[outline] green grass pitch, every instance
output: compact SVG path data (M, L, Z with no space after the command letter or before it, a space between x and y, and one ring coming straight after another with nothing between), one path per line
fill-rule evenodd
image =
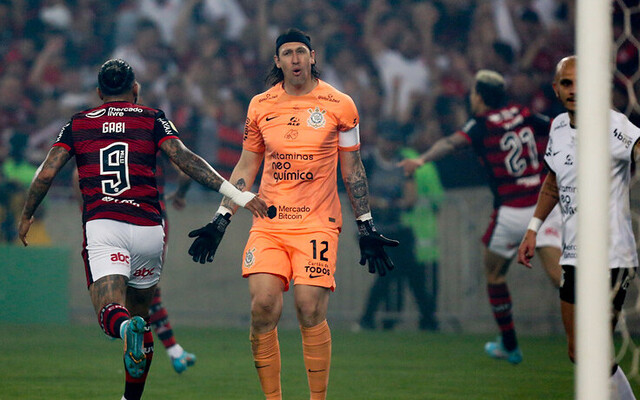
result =
M354 333L337 329L333 332L333 355L328 398L339 400L374 399L397 400L428 400L573 399L573 367L565 355L565 340L562 336L540 337L521 337L520 343L524 353L524 362L517 366L487 358L483 352L483 343L491 337L484 335L437 334L416 332L368 332ZM66 399L118 400L122 394L124 375L121 355L122 341L107 339L97 326L83 326L1 325L0 330L0 400L34 399ZM197 364L179 376L173 371L160 341L155 339L155 355L143 398L160 400L183 399L249 400L262 398L251 356L247 329L219 329L182 327L174 329L181 344L198 356ZM283 398L290 400L305 400L309 398L301 351L300 332L283 330L279 334L282 357ZM628 372L630 360L625 358L623 366ZM632 382L635 392L640 393L638 383Z

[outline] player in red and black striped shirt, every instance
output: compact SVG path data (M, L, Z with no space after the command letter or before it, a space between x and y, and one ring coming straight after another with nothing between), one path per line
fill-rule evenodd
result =
M264 217L267 212L267 205L252 193L240 191L219 175L208 163L185 147L178 137L178 132L162 111L136 104L139 90L132 68L124 60L110 60L103 64L98 75L98 93L104 104L96 108L74 115L61 131L47 157L38 170L28 191L19 226L19 235L25 246L35 210L44 198L56 175L72 156L76 156L80 186L83 198L84 256L89 291L100 325L107 335L124 340L124 360L126 371L124 400L140 400L153 354L153 338L147 324L151 302L161 274L164 238L159 194L155 177L156 154L160 149L184 172L198 182L231 198L237 204L250 210L255 216Z
M462 147L472 146L486 170L494 197L494 210L490 224L482 239L485 245L484 262L489 299L495 319L502 335L494 342L488 342L484 348L489 356L517 364L522 361L522 354L518 346L511 310L512 304L505 278L509 265L532 216L543 179L543 158L548 139L550 122L547 117L532 113L528 108L517 105L507 105L504 78L495 71L481 70L476 74L475 83L470 95L472 117L461 130L439 140L418 159L408 159L401 162L407 174L411 174L424 163L437 160ZM538 248L545 270L554 284L559 287L561 271L558 263L560 255L561 240L560 236L561 228L560 212L556 209L546 225L542 226L538 235Z

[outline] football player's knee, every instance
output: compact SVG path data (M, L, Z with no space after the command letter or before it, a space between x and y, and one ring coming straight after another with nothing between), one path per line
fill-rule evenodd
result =
M487 283L497 285L497 284L501 284L506 282L506 280L505 276L498 273L499 272L493 271L491 272L487 271L486 275Z
M488 283L493 284L497 284L502 283L501 280L504 280L504 274L501 274L501 272L500 268L495 265L486 265L485 268L485 272L486 278Z
M300 322L304 325L308 325L304 322L312 323L320 319L321 321L324 317L322 310L317 301L304 301L296 303L296 307L298 315L301 320Z
M277 303L269 296L261 297L263 296L256 296L252 301L251 308L251 312L254 319L263 320L271 320L278 317L280 312L280 308Z

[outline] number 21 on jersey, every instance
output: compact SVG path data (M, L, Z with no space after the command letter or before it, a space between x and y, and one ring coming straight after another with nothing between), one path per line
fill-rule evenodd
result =
M509 131L504 134L500 140L500 150L508 152L504 161L506 169L511 176L521 176L527 168L527 159L523 155L523 150L526 146L528 150L529 161L532 168L537 169L539 165L538 155L534 133L530 127L526 126L516 131Z

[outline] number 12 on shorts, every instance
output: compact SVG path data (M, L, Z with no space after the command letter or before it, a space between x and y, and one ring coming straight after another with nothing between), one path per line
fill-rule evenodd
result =
M325 255L328 250L328 241L322 241L321 240L320 245L324 247L320 250L319 255L319 260L324 261L328 261L328 258L325 257ZM317 240L314 239L309 242L312 244L313 248L313 259L318 259L318 251Z

